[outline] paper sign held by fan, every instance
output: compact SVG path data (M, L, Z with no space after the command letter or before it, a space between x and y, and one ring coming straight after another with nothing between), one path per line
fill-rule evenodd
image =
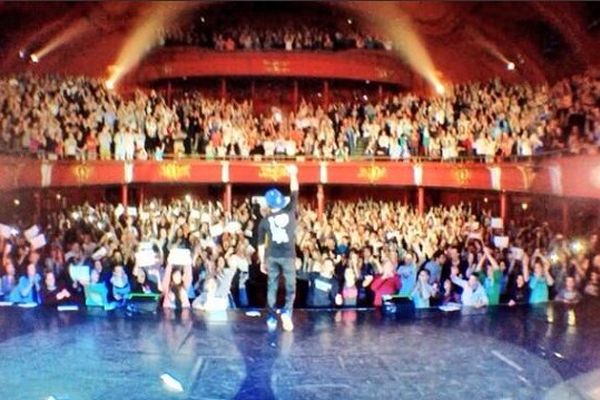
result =
M107 250L105 247L101 247L92 254L92 259L95 261L97 261L101 259L107 255Z
M43 247L47 244L45 236L42 234L35 236L34 238L30 240L31 245L33 250L35 250L39 249Z
M492 218L491 221L491 228L496 229L502 229L504 228L503 223L503 219L501 218Z
M0 224L0 236L1 236L7 239L10 238L10 237L12 233L12 228L9 226L2 224Z
M223 225L221 224L218 224L214 225L209 228L210 234L213 237L217 237L222 235L224 231Z
M494 246L501 249L508 248L509 242L509 237L507 236L494 236L493 240L494 242Z
M35 225L31 227L23 232L26 239L30 242L37 236L38 236L40 232L38 226Z
M168 263L172 265L187 266L192 264L192 259L190 250L188 249L175 248L170 251L168 259Z
M148 267L153 266L156 264L157 258L153 250L144 249L139 251L135 253L135 257L137 265L140 267Z

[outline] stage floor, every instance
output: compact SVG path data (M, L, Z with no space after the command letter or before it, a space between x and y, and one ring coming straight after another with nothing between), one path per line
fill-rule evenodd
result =
M212 315L200 313L131 315L121 312L88 311L68 312L40 309L0 308L0 399L78 399L319 399L550 399L600 399L600 303L586 303L575 308L575 325L569 325L567 309L559 305L520 309L494 308L469 314L426 312L409 321L386 317L373 310L331 311L295 310L295 332L268 334L263 318L249 317L241 310ZM184 392L171 392L159 378L165 372L181 383Z

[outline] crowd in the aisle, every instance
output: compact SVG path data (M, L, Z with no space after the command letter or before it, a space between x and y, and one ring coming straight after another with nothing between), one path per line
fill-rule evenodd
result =
M412 206L393 202L366 200L354 202L333 202L321 218L310 204L301 202L298 210L297 251L297 305L315 307L380 306L393 297L409 297L417 309L458 304L468 307L533 304L554 300L573 304L588 296L599 296L600 248L597 233L586 237L570 238L551 231L547 223L537 223L531 218L519 225L512 221L503 222L486 211L475 213L469 205L439 206L431 208L421 215ZM196 200L187 196L167 203L154 198L137 207L101 203L75 206L53 213L44 227L32 228L3 224L0 228L1 269L0 274L0 295L5 302L50 305L74 304L112 308L128 306L138 298L151 298L164 308L191 308L212 310L240 307L264 307L265 276L260 270L256 255L259 220L267 211L260 197L234 203L229 212L218 202Z
M271 112L255 115L251 101L228 101L208 98L195 91L170 101L156 91L138 92L127 98L107 89L101 81L84 77L61 78L49 76L20 75L0 79L0 151L48 159L107 160L162 160L165 156L218 158L249 157L292 157L301 156L342 161L354 157L380 157L393 160L406 160L416 157L449 160L467 157L490 161L510 157L527 157L559 151L575 154L596 153L600 144L600 75L591 72L558 82L554 87L503 83L499 81L454 85L447 95L427 98L404 92L378 101L359 98L353 101L333 101L326 107L302 99L295 110L286 113L277 105L273 105Z

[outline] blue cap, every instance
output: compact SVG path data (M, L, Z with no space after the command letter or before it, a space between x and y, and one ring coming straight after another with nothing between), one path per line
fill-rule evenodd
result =
M268 206L273 209L279 209L284 207L285 205L285 199L282 193L278 190L274 188L269 190L268 190L265 195L265 199Z

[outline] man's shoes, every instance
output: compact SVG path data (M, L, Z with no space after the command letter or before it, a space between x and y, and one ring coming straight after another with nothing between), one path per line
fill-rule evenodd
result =
M292 331L293 331L294 327L293 323L289 314L287 313L282 313L281 315L282 325L284 330L289 332Z
M271 332L275 331L277 328L278 323L276 318L275 318L271 316L267 318L267 323L268 331Z

